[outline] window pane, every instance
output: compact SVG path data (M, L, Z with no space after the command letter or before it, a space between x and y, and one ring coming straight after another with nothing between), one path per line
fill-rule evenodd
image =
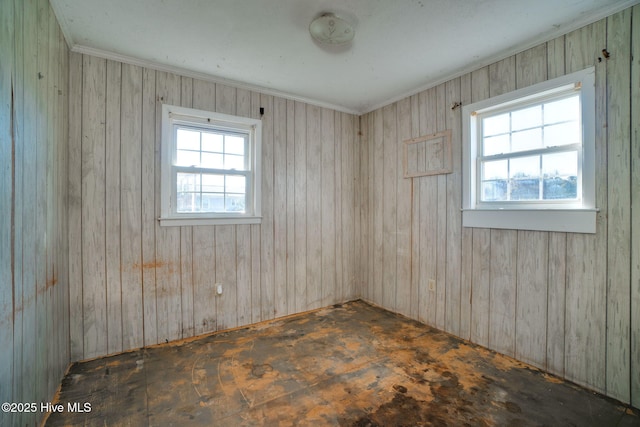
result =
M535 106L516 111L513 112L511 118L512 121L511 126L512 131L542 126L542 105L537 105Z
M511 189L510 200L539 200L539 187L540 181L536 178L534 179L515 179L511 180Z
M200 193L186 192L177 192L177 212L184 212L182 213L191 212L200 212Z
M483 136L490 136L509 132L510 128L509 123L509 113L499 115L495 116L486 118L482 120Z
M201 212L224 212L224 194L216 193L202 193L202 207Z
M214 169L223 169L224 167L223 158L223 154L203 152L202 155L202 167Z
M507 180L497 180L493 181L482 181L482 201L507 201Z
M224 192L224 175L202 174L202 192Z
M530 130L515 132L512 135L512 152L522 151L540 148L542 147L542 133L541 128L536 128Z
M225 169L245 170L244 163L244 158L243 156L233 155L225 155L224 165Z
M539 177L540 173L540 156L527 156L529 157L515 158L509 160L509 174L510 178L517 178L519 179L524 178Z
M545 146L548 147L579 143L581 139L581 133L577 122L570 122L544 127L544 134Z
M563 177L556 176L543 179L543 199L548 200L568 199L573 200L577 199L577 176Z
M225 153L230 154L235 154L243 156L245 147L245 138L237 136L231 136L227 135L225 139Z
M178 150L176 154L177 154L176 159L176 166L196 166L200 165L200 152L196 151L192 151Z
M226 182L225 191L231 193L245 193L245 176L236 176L226 175Z
M202 132L202 150L209 152L214 152L223 153L223 135L207 132Z
M199 174L177 173L177 192L193 192L199 190Z
M483 140L483 154L486 156L505 153L510 153L510 145L509 143L510 139L509 134L505 134L507 135L503 135L485 138Z
M483 162L482 177L483 181L487 180L504 179L506 180L508 177L508 160L501 160L497 161Z
M571 152L557 153L545 155L542 158L542 168L543 176L547 177L564 176L577 176L578 162L578 153L574 151Z
M243 194L226 194L226 203L225 208L227 212L245 212L245 202L246 196Z
M566 121L579 121L580 117L580 99L579 94L571 97L551 102L544 104L544 124L551 124Z
M179 128L177 129L176 144L176 148L179 150L193 150L200 151L200 132L186 129Z

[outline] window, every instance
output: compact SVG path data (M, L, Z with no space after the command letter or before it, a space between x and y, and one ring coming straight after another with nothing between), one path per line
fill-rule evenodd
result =
M595 88L594 67L519 90L463 107L464 137L463 226L478 227L595 233L596 208L595 203Z
M259 166L261 126L260 120L245 118L168 105L163 105L162 116L162 164L161 225L243 224L260 222L260 170Z

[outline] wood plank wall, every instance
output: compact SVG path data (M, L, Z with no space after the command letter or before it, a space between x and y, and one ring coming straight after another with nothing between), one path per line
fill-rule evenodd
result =
M69 320L66 182L68 134L68 48L47 0L1 0L0 5L0 308L0 402L33 402L50 401L69 363ZM1 412L0 425L36 425L42 416L41 412L16 414Z
M73 361L253 323L353 299L357 293L358 256L355 245L359 230L356 182L359 173L358 120L356 116L264 94L72 52L70 66L69 237L70 248L71 352ZM261 225L159 227L159 207L161 106L165 103L257 118L264 106L262 153L262 197L263 220ZM223 294L216 298L214 284L223 283Z
M367 282L362 295L370 301L557 374L618 399L640 406L640 219L636 208L640 199L640 154L638 146L640 111L640 37L640 6L636 6L580 29L362 116L361 173L362 234L358 244L363 254L362 273ZM452 107L457 102L468 104L591 66L596 66L597 115L596 170L598 218L596 234L583 234L468 228L461 227L461 109ZM454 173L403 180L400 160L403 140L446 130L453 130ZM436 281L435 291L428 290L429 279ZM611 56L606 60L602 50L607 49Z

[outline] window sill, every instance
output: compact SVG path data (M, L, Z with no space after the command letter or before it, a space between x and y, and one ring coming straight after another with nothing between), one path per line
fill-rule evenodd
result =
M463 209L463 227L470 227L506 229L563 232L586 233L594 234L596 230L596 223L597 209L526 209Z
M223 218L159 218L160 226L188 226L211 225L232 225L255 224L260 224L263 217L250 216L245 217Z

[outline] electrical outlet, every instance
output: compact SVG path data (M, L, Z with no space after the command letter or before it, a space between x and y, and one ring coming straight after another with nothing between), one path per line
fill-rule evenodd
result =
M221 283L216 283L216 294L218 295L222 295L223 292L223 288Z
M428 282L428 287L429 291L435 291L436 289L436 281L433 279L429 279Z

